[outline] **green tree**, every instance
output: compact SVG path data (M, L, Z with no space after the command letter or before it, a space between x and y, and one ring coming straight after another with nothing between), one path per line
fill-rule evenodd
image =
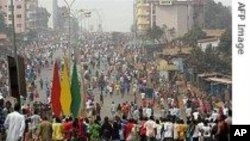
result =
M204 9L205 19L205 27L207 28L218 29L231 28L232 26L232 12L230 8L230 7L223 6L221 2L216 3L214 0L207 0L207 2Z
M131 32L135 33L136 31L137 33L137 27L134 23L132 26L131 24L131 30L130 28Z
M146 31L146 37L147 35L148 39L156 41L155 40L159 43L160 43L160 38L163 36L164 32L159 26L152 26L154 27L150 28Z
M220 63L219 63L220 61L218 53L216 50L216 49L213 48L211 44L209 44L206 49L204 55L204 69L205 67L204 73L205 71L208 72L212 72L217 71L217 68L220 67Z
M232 52L232 33L231 28L229 29L227 29L223 34L220 39L220 42L218 46L218 51L219 51L223 54L231 56Z
M204 55L205 55L203 51L202 52L201 48L197 47L194 47L191 51L190 57L188 61L188 64L193 68L199 73L203 71L205 69L204 64L205 60Z
M220 62L223 69L222 68L223 72L223 73L230 74L232 74L232 34L231 29L227 29L225 33L221 36L219 46L218 44L217 50L219 54L221 62Z
M207 34L203 31L202 30L199 26L194 26L190 31L185 34L184 35L182 39L183 40L185 44L187 44L191 46L195 46L197 45L197 41L200 39L205 37L206 35Z

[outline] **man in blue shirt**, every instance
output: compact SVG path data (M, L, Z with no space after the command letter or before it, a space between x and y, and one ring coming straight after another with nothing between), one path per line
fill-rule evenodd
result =
M0 94L0 140L4 140L5 132L4 122L5 122L6 115L4 111L4 99Z

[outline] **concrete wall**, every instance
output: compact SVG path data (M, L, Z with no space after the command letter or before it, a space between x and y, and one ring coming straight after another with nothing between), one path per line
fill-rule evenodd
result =
M209 44L213 45L212 46L212 48L216 48L218 45L220 41L219 42L219 38L218 40L209 42L199 43L198 44L198 45L204 53L206 49Z
M168 29L175 28L176 33L176 37L180 37L184 35L193 25L193 8L190 4L189 6L186 4L175 4L177 5L163 6L157 6L156 9L156 25L161 27L165 24L168 28Z
M156 9L156 25L162 27L165 23L169 29L174 27L175 29L177 26L177 19L176 12L177 10L175 6L157 6Z

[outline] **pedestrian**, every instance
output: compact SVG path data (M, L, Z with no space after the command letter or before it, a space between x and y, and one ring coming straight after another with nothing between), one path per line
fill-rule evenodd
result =
M211 141L212 140L211 137L211 133L212 129L208 124L206 120L204 123L204 125L202 129L204 140L205 141Z
M104 103L104 101L103 94L100 94L100 100L102 106Z
M88 118L85 118L84 125L86 134L87 140L90 140L90 122Z
M5 130L4 124L6 117L6 115L4 111L4 99L1 95L0 98L0 140L4 140L5 138L5 133L6 135Z
M20 106L17 102L14 106L14 112L12 112L9 114L8 114L4 123L4 125L7 131L7 136L6 141L21 141L24 135L25 127L25 119L24 115L20 114L19 112L21 107Z
M34 113L30 118L30 130L32 131L29 131L33 134L31 135L36 135L38 128L39 123L40 125L41 118L38 114L38 111L36 110L35 109Z
M41 141L52 141L52 132L53 132L52 128L52 124L49 122L47 117L45 115L42 119L42 122L40 123L38 135L38 140Z
M152 116L150 116L149 120L146 121L144 125L146 129L146 133L147 141L155 141L156 137L155 139L156 135L156 122L154 121L154 117Z
M111 108L111 115L114 116L115 116L116 111L116 107L114 101L112 101Z
M65 139L63 133L64 132L62 123L61 122L60 118L56 117L55 123L52 124L52 131L53 129L52 136L52 140L55 141L63 141Z
M72 135L72 127L73 129L72 125L73 121L72 123L72 117L68 117L66 118L64 123L62 123L63 129L64 137L67 141L71 139Z
M179 136L178 141L185 141L186 134L187 128L187 126L182 119L180 119L179 123L178 134L178 138Z
M80 129L81 129L79 125L79 122L77 118L75 118L72 124L72 137L70 141L76 141L80 140L80 135L79 137L80 133Z
M95 120L94 122L90 124L90 141L100 141L100 137L101 127L98 120Z
M162 127L162 125L161 125L159 120L157 118L156 123L156 141L161 141L162 137L161 133Z
M5 106L5 108L3 109L6 116L10 113L14 111L13 106L12 108L12 103L10 101L6 101Z
M113 128L109 121L109 119L110 118L106 117L104 118L104 122L101 127L101 132L102 140L105 141L110 141L112 138Z
M162 132L163 141L173 141L173 135L174 129L174 125L169 117L165 118L167 119L164 119L163 127L161 132ZM188 139L187 141L189 141Z
M218 136L218 141L229 141L228 137L229 129L227 123L225 121L225 116L223 115L222 114L219 118L218 126L217 133L216 133Z
M112 126L113 126L112 140L115 141L120 141L120 132L119 132L121 129L122 128L120 122L120 118L117 116L115 116L114 121Z

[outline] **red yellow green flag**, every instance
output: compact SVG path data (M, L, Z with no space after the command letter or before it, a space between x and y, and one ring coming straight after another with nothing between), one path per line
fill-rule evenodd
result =
M69 80L68 69L67 67L63 67L63 69L61 81L61 91L60 100L62 108L63 115L68 116L72 115L71 114L71 100L72 102L71 96L70 85Z

